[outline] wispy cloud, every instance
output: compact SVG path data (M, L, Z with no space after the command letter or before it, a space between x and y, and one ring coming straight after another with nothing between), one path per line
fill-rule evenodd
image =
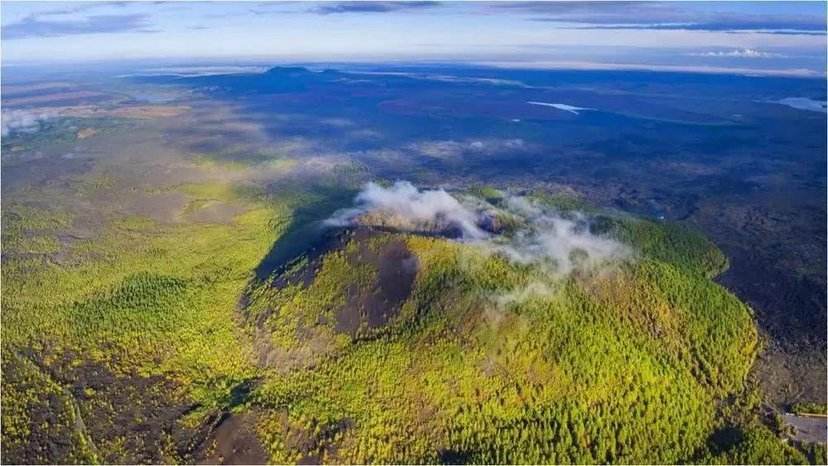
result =
M755 49L743 48L745 49L739 49L723 51L709 51L705 52L689 53L688 56L709 57L738 58L780 58L786 56L778 53L765 52Z
M468 196L456 197L442 189L420 190L409 182L398 181L388 188L369 182L356 198L357 207L339 211L324 223L329 226L348 226L359 225L394 229L400 231L434 233L453 236L458 240L477 247L482 251L500 255L512 262L525 265L534 265L553 275L562 276L574 271L591 269L631 258L633 251L627 246L610 237L593 233L590 228L591 219L581 213L564 214L529 198L503 193L503 200L496 206L480 199ZM517 226L507 234L495 232L501 219L511 219Z
M774 34L825 34L826 25L824 6L820 13L815 10L819 5L804 5L815 11L802 12L786 11L782 14L776 11L755 12L740 10L740 5L727 5L729 9L705 9L691 3L668 2L516 2L505 4L496 4L496 8L528 14L535 21L574 24L571 29L622 29L745 32L757 31ZM797 4L792 4L790 8L795 10Z
M320 14L364 13L383 13L404 10L427 8L437 6L440 2L432 1L383 2L363 1L347 1L322 4L312 9L311 11Z
M47 121L58 116L56 112L45 111L10 110L12 111L4 111L0 117L0 133L3 137L16 132L25 133L33 133L39 131Z
M524 140L519 138L509 139L500 139L491 138L487 139L454 141L456 140L444 140L422 141L409 144L406 148L420 155L440 159L449 159L469 155L473 156L478 155L488 156L508 153L525 152L531 148L530 144L526 144Z
M587 29L592 30L596 29L609 30L638 30L642 31L657 30L672 31L676 30L687 31L700 31L734 33L755 33L785 35L826 35L826 30L806 24L793 25L784 23L741 23L712 22L708 23L674 23L593 25L581 26L562 26L561 29ZM532 18L537 21L559 22L554 19L544 18Z
M328 226L343 226L361 224L374 226L391 227L404 231L426 231L441 232L456 231L460 237L469 240L479 240L489 237L488 233L478 226L478 212L462 204L454 197L442 189L421 191L409 182L399 181L387 188L372 182L367 184L355 199L357 207L338 211L335 216L325 221Z
M493 3L488 5L498 10L537 15L543 15L541 19L553 21L601 24L630 22L631 18L635 18L639 21L669 21L675 19L679 12L674 6L662 3L632 2L579 2L561 1L559 2L511 2Z
M789 68L721 66L701 65L642 63L608 63L593 61L567 61L545 60L532 60L516 61L479 61L474 63L478 65L516 69L559 69L612 70L626 70L664 72L678 72L724 74L733 74L749 76L819 77L824 75L824 71L808 68L799 68L793 67Z
M77 19L67 20L57 20L47 19L42 16L30 16L16 23L9 24L2 27L2 38L7 40L34 37L55 37L68 35L121 32L158 32L150 26L148 15L142 14L125 14L123 15L95 15Z
M92 2L80 2L76 4L70 4L64 7L37 12L37 18L41 18L82 13L94 10L98 10L110 7L124 7L128 6L130 2L124 1L114 1L110 2L106 1L96 1Z

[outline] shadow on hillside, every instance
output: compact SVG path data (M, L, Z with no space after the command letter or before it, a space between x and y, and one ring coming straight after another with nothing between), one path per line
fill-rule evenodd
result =
M327 228L323 225L324 220L328 218L337 210L351 205L355 191L347 189L321 187L315 187L313 192L321 197L295 210L290 224L284 232L277 240L255 269L256 279L262 281L276 273L281 273L296 259L306 253L324 246L334 237L337 229Z

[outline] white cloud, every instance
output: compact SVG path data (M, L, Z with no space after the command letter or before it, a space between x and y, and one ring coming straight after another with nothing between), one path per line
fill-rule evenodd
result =
M539 281L533 281L525 286L516 288L508 292L492 296L491 300L496 304L498 308L505 308L514 304L519 304L534 298L541 298L549 296L554 293L554 289L547 284ZM498 313L493 314L502 318Z
M614 239L592 233L589 227L590 219L582 213L563 214L525 197L506 195L502 204L497 207L477 198L469 197L456 198L442 189L421 191L407 181L399 181L387 188L369 182L356 198L357 207L338 212L325 223L332 226L362 225L391 228L404 231L444 234L454 234L458 240L477 247L488 253L499 254L515 263L534 265L553 276L563 276L579 269L589 269L631 257L630 248ZM492 225L497 223L497 218L514 218L518 226L514 231L500 232Z
M384 226L409 231L429 231L444 232L455 228L463 239L481 239L486 237L487 233L477 226L477 215L459 202L444 190L432 190L420 191L410 183L405 181L398 181L388 189L372 182L368 183L355 199L358 207L341 211L325 223L334 226L343 226L360 223L365 223L375 226Z
M513 139L493 139L457 141L449 140L425 141L409 144L407 149L429 157L438 158L452 158L464 155L493 155L498 153L524 151L530 148L523 139L517 138Z
M713 51L694 53L687 54L691 56L708 57L749 58L776 58L785 56L780 54L760 51L760 50L749 48L744 48L742 49L737 49L725 51Z
M230 66L191 66L146 68L136 73L120 75L119 77L142 77L165 76L188 77L198 77L224 75L243 74L260 74L267 71L270 67L249 65L239 66L232 65Z
M6 136L13 132L20 132L31 133L39 131L42 127L44 122L50 119L58 116L55 112L45 111L12 110L3 112L0 118L0 126L2 126L2 136Z
M509 238L494 237L487 246L504 255L514 262L522 264L538 264L559 275L565 275L577 269L587 269L599 266L605 263L623 259L630 255L630 249L614 239L593 234L589 229L589 219L581 213L576 213L566 217L535 204L523 197L507 197L507 204L514 209L509 211L521 217L524 225ZM514 208L520 205L525 206L515 212Z

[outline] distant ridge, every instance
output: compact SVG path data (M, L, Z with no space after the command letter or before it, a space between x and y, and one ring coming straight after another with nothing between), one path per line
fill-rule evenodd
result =
M283 74L298 74L311 73L311 71L304 67L294 66L275 66L267 70L267 74Z

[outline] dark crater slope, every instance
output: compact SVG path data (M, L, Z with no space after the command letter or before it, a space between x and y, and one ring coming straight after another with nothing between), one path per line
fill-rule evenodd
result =
M371 240L386 235L392 235L393 229L361 226L352 228L329 228L319 232L307 251L279 266L267 280L274 289L284 289L291 286L306 288L311 286L325 256L334 251L347 249L346 259L354 268L369 267L376 270L375 279L370 283L352 283L347 286L344 302L334 313L336 331L356 337L360 328L375 329L383 326L398 313L401 305L409 296L417 270L417 259L408 249L404 241L397 238L382 242L380 246L374 246ZM259 323L267 319L271 314L265 313L258 316Z

